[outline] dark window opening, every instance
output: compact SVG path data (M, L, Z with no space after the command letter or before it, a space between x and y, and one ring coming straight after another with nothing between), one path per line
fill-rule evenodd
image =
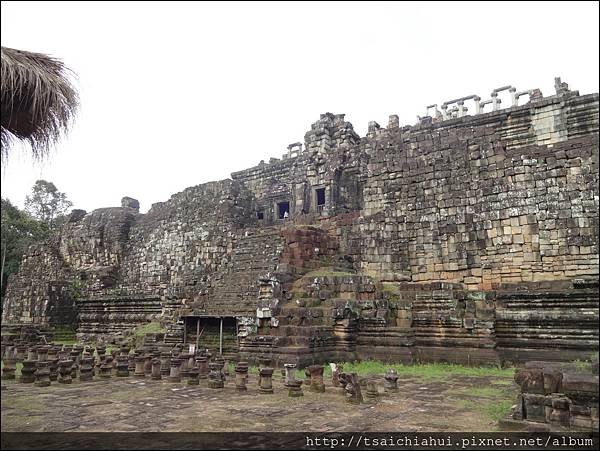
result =
M262 210L258 210L256 214L257 214L257 219L259 220L263 220L264 218L264 211Z
M279 202L278 205L278 218L281 219L285 219L285 218L289 217L289 202Z
M321 206L325 205L325 188L318 188L320 189L316 189L316 194L317 206Z

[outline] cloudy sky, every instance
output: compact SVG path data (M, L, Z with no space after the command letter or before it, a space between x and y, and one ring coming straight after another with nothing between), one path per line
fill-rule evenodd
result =
M52 181L74 201L74 207L88 210L119 205L123 195L139 198L142 212L189 186L229 177L230 173L282 155L289 143L303 141L304 134L323 112L344 113L362 137L372 119L386 127L389 114L399 114L401 124L413 124L429 104L476 93L486 100L493 89L510 83L520 89L540 88L545 96L554 94L553 79L557 75L582 94L599 92L598 59L598 2L439 3L345 2L319 3L65 2L1 2L1 41L4 46L59 56L77 75L82 106L71 134L57 146L45 163L31 162L23 145L14 147L7 164L2 167L2 194L20 207L35 181L40 178Z

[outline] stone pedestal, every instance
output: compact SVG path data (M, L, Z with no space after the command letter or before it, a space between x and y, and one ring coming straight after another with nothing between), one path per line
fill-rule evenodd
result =
M341 386L339 379L339 374L343 372L343 366L340 364L330 363L330 365L332 372L332 386L336 388L342 387Z
M190 353L189 356L187 366L188 364L188 369L195 368L196 368L195 355L196 354Z
M266 367L259 370L260 378L260 383L259 392L263 394L270 394L274 393L272 383L273 368Z
M69 351L70 359L73 363L71 367L71 376L72 380L77 378L77 373L79 369L79 362L80 356L79 351L75 350Z
M129 360L127 355L121 355L117 357L116 368L116 376L119 377L128 377L129 375Z
M96 352L98 359L102 360L106 353L106 347L104 346L97 346L96 348Z
M314 392L325 392L325 387L323 379L324 366L320 365L312 365L307 368L310 375L310 390Z
M135 360L135 368L134 377L139 378L145 378L145 368L146 358L143 356L138 356L134 358Z
M127 356L128 360L128 370L131 376L132 375L135 373L135 354L130 354Z
M37 360L41 362L44 361L46 361L48 359L48 355L49 347L47 346L39 346L37 349Z
M45 361L38 361L36 364L35 381L35 385L39 387L46 387L51 385L50 376L50 371L48 365L48 361L44 360Z
M35 381L36 363L38 362L31 360L23 360L23 366L21 370L21 375L18 382L25 383L32 383Z
M26 345L17 345L16 348L16 352L14 357L18 362L22 362L25 359L28 348ZM36 360L32 358L27 360Z
M94 359L91 357L82 357L80 365L80 369L79 380L82 382L92 381L94 373L93 369Z
M209 373L208 358L205 356L198 356L200 357L196 357L196 365L199 371L199 378L202 379L207 379Z
M247 391L247 385L246 385L248 374L248 367L246 362L239 362L235 368L235 385L237 391Z
M285 383L288 388L288 396L291 397L299 397L303 396L303 392L301 386L303 382L304 381L295 379Z
M170 362L170 374L168 377L168 382L176 383L181 382L180 369L181 364L181 360L177 358L172 358Z
M112 357L106 355L100 367L100 372L99 376L102 378L110 378L112 375L113 366L112 361Z
M346 394L346 398L347 402L354 404L359 404L363 402L362 393L357 374L355 373L348 374L344 373L340 373L340 380L341 384L345 387Z
M74 364L74 366L78 366L79 365L82 351L81 351L78 349L73 349L73 350L69 352L70 356L70 360L73 360Z
M58 377L58 364L59 360L54 353L54 357L48 359L49 364L50 376L50 380L53 381L57 381Z
M377 387L377 382L373 379L368 379L366 382L366 387L365 400L366 402L375 403L379 400L379 395Z
M71 378L73 361L71 360L60 360L58 363L58 377L57 379L59 383L66 384L72 384L72 376Z
M57 358L58 354L58 350L57 347L53 346L49 346L47 357L48 360L50 361Z
M187 384L190 385L199 385L199 376L198 369L194 367L188 369L188 373Z
M161 360L158 358L154 358L152 361L152 366L151 379L154 380L160 380L162 379L161 368Z
M180 375L183 381L189 377L189 366L188 366L190 355L187 353L183 353L178 357L181 361L180 371Z
M145 376L151 376L152 370L152 356L149 354L145 354L144 357L144 364L143 369Z
M208 387L210 388L217 389L224 388L224 377L221 371L222 367L220 363L216 362L210 362L209 367L210 371L208 375Z
M166 352L162 352L160 355L160 370L161 376L166 377L168 377L170 373L170 353Z
M389 369L386 373L384 377L384 388L386 393L394 393L398 392L398 387L397 383L398 377L397 371L394 369Z
M285 364L284 365L285 374L284 381L284 386L289 387L291 382L297 381L296 376L296 369L297 365L292 363L287 363Z
M37 361L37 346L33 346L28 348L27 347L26 358L28 360L33 361Z

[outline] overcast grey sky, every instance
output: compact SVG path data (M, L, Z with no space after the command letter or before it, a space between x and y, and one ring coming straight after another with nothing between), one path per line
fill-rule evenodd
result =
M60 57L77 74L82 106L70 135L57 146L48 160L41 164L30 161L21 145L14 148L2 172L2 195L21 207L34 182L40 178L52 181L74 201L74 207L87 210L118 205L125 194L140 200L142 212L189 186L229 177L231 172L254 166L262 159L281 156L290 142L303 141L304 134L323 112L344 113L362 137L371 119L386 127L389 114L399 114L401 124L415 124L417 114L424 115L426 105L476 93L486 100L493 89L510 83L520 89L540 88L545 96L554 94L553 79L557 75L582 94L598 92L598 2L411 3L373 2L291 3L93 2L1 2L1 45Z

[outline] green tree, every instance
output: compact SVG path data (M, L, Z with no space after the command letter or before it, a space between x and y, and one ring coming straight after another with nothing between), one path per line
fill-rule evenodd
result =
M36 220L25 212L20 210L16 207L7 199L1 199L1 240L2 244L1 249L1 274L0 291L3 298L6 286L6 281L9 275L17 271L22 257L25 252L30 245L43 240L48 236L49 228L44 222Z
M53 183L43 180L37 180L32 189L31 195L27 196L25 202L25 210L32 216L40 220L52 228L56 223L57 218L66 214L69 209L73 204L67 198L66 194L59 191Z

